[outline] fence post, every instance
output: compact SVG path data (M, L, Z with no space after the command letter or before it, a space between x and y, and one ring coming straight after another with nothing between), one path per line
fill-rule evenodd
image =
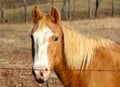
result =
M24 0L24 7L25 13L24 14L25 18L25 22L27 22L27 0Z

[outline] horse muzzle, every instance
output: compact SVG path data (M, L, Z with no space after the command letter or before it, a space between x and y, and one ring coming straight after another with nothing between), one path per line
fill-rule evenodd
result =
M41 66L38 68L34 67L32 68L32 72L37 82L42 83L46 82L48 80L50 72L48 68Z

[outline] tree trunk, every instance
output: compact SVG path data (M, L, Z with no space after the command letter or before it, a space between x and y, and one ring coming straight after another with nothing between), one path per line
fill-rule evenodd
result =
M73 16L75 16L75 0L73 0Z
M16 8L16 1L14 0L13 11L14 9L14 23L16 18L15 16L17 15L15 14Z
M4 7L3 9L2 7L1 12L2 23L4 23Z
M112 0L112 17L116 16L115 15L115 11L114 8L115 10L114 5L114 0Z
M27 22L27 0L24 0L24 7L25 13L24 14L25 18L25 22Z
M99 4L99 0L96 0L96 6L95 13L95 17L97 17L98 10Z
M65 9L67 2L66 1L68 0L63 0L62 12L61 10L62 14L62 18L66 20L67 18L66 19L66 14Z
M54 5L54 0L52 0L52 8Z
M1 4L2 3L0 7L2 8L0 8L1 12L1 17L2 21L0 22L4 23L4 0L1 0Z
M89 18L92 18L92 13L91 4L91 0L88 0L88 10Z
M71 19L71 9L70 6L71 8L71 4L70 1L72 0L68 0L68 19Z

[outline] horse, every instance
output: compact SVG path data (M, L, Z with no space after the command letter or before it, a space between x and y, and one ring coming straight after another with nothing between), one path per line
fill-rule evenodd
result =
M42 83L47 82L50 76L51 71L54 71L64 86L65 87L120 87L120 45L111 40L100 37L89 36L80 34L76 30L65 25L60 21L61 19L60 13L58 9L59 8L53 7L52 8L48 16L40 10L38 6L35 6L32 11L33 28L31 32L32 44L33 63L32 70L34 76L36 81L40 83Z

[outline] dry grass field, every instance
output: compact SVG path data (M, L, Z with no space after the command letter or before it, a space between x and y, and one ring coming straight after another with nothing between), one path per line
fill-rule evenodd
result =
M0 87L39 87L39 85L34 79L31 72L32 62L31 48L31 44L30 33L33 25L32 23L28 23L22 24L22 23L20 24L0 24ZM102 37L113 40L114 41L119 44L120 44L120 18L107 18L103 19L94 19L90 20L86 19L87 20L71 21L63 21L63 23L72 27L76 29L77 31L82 33L82 34L95 36ZM52 76L51 77L49 81L48 80L49 87L62 87L62 85L54 73L50 75ZM44 83L42 87L46 87L46 83L45 85Z

